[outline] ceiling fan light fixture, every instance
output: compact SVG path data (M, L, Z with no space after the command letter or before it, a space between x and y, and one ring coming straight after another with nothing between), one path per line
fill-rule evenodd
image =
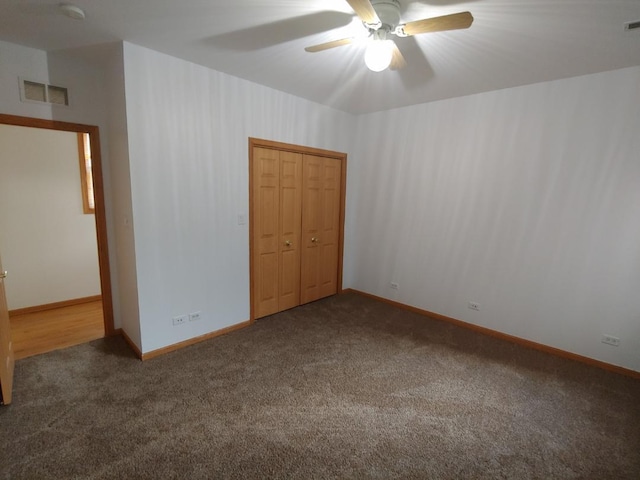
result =
M405 67L407 63L400 50L393 41L388 40L388 36L407 37L427 33L470 28L474 20L472 14L468 11L411 21L407 23L401 23L401 1L406 2L410 0L346 0L363 24L370 36L364 57L365 64L371 71L380 72L390 67L393 70L399 70ZM304 48L308 52L318 52L352 43L355 37L322 43ZM636 22L632 22L626 29L634 28Z
M369 42L369 43L365 52L364 59L366 65L372 72L380 72L386 69L390 66L392 60L394 44L392 40L374 39Z

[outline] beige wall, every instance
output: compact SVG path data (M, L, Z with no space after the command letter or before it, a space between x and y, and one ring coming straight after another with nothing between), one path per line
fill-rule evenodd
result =
M4 268L11 273L5 284L9 310L101 294L100 288L94 215L83 213L76 134L72 133L5 125L0 125L0 250Z

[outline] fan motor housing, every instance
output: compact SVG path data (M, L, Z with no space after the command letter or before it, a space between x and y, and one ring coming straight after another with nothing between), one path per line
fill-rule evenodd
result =
M379 18L382 24L382 28L392 31L400 24L400 3L396 0L373 0L371 3Z

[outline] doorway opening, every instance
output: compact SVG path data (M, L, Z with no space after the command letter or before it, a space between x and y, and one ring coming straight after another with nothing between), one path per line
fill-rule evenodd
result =
M100 295L85 294L68 299L63 296L64 300L49 302L32 302L28 307L11 309L12 330L23 337L24 332L19 332L13 327L14 319L19 320L24 330L40 329L38 335L33 336L33 341L26 337L26 342L32 341L32 345L20 346L20 352L14 338L14 347L16 359L80 343L104 336L110 336L117 333L114 327L111 284L107 238L102 165L100 153L99 128L95 126L0 114L0 125L71 133L76 143L78 153L73 161L77 173L75 179L81 187L82 199L78 198L81 212L88 215L82 220L90 230L92 223L96 241L93 247L93 262L97 261L97 277L94 281ZM54 250L64 243L56 245L56 238L45 238L45 248ZM57 282L68 282L63 272L55 272L55 281L51 282L52 289ZM32 328L21 322L35 319L39 322ZM36 196L39 192L39 185L35 184L28 189ZM91 192L94 204L89 207L87 203L89 197L85 197L86 192ZM61 223L54 213L47 223ZM16 211L16 216L20 215L21 205L17 204L10 207ZM11 272L5 257L5 266L9 272L6 284L11 281ZM42 290L48 289L45 283ZM85 158L88 151L90 158ZM23 304L28 305L26 299Z

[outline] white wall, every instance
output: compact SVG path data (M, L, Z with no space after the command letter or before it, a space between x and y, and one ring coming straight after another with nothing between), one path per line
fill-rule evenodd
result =
M53 116L55 120L97 125L100 130L102 161L102 170L104 185L110 267L114 313L114 327L123 329L132 340L138 343L140 338L137 305L135 255L133 249L133 232L127 219L131 219L131 202L127 145L127 127L125 107L122 44L118 42L50 53L48 59L49 71L51 82L69 88L70 108L53 107Z
M50 105L31 102L21 102L20 97L20 88L19 77L28 80L47 83L49 80L47 55L44 51L0 41L0 113L50 119L52 114Z
M123 44L119 43L116 50L110 57L106 65L106 78L108 97L108 141L110 161L112 220L112 227L109 231L110 239L116 245L114 250L110 244L112 262L117 262L117 268L112 267L111 273L117 287L117 296L119 300L119 324L128 337L140 348L141 342L141 335L138 302L136 259L134 236L130 171L129 161L124 72Z
M638 170L640 72L638 67L523 87L355 117L130 44L124 44L124 72L121 51L95 67L76 57L75 83L87 86L103 71L108 131L103 130L103 160L111 175L109 232L114 293L123 299L115 319L145 352L248 319L248 225L237 225L236 215L248 213L247 137L252 136L349 152L344 286L356 288L493 329L640 371L640 312L635 298L640 282ZM17 75L37 77L49 72L46 53L0 42L0 112L50 119L51 108L18 103ZM198 323L173 328L170 316L200 309L204 316ZM69 121L92 124L91 114L81 107L62 115ZM600 343L601 332L621 337L618 349ZM469 300L481 303L480 313L466 308ZM64 72L65 62L56 59L52 71ZM401 285L396 293L387 286L392 279ZM126 78L126 116L124 110L123 74Z
M238 225L237 214L248 215L248 137L254 137L348 152L353 130L354 117L298 98L125 42L124 49L127 115L140 316L143 353L190 338L220 329L249 319L249 255L248 224ZM171 317L195 311L202 311L201 321L173 327Z
M135 284L135 268L126 263L125 274L119 273L119 267L133 257L133 242L124 240L126 236L115 222L116 214L112 205L116 203L121 207L117 217L122 219L127 209L130 187L128 180L128 158L126 154L126 119L124 111L124 85L121 44L102 45L79 49L50 53L0 41L0 78L2 82L0 92L0 113L57 120L98 126L100 130L105 199L115 328L130 326L125 331L133 338L139 338L136 293L130 287ZM49 81L69 88L71 107L62 107L20 102L18 76L34 80ZM125 305L121 305L120 298L124 294L128 300ZM112 169L116 173L112 180ZM130 202L128 209L130 216Z
M354 288L499 331L638 371L640 367L640 161L640 66L616 71L486 93L359 117L356 146L350 158L351 192L346 256L349 260L349 271L345 281ZM621 338L620 347L612 347L600 342L603 332ZM466 308L469 300L481 303L480 312ZM391 280L399 283L399 291L389 289Z
M9 310L92 296L100 294L100 287L94 214L84 214L83 209L77 139L77 135L73 133L5 125L0 125L0 250L4 267L12 274L5 284Z

